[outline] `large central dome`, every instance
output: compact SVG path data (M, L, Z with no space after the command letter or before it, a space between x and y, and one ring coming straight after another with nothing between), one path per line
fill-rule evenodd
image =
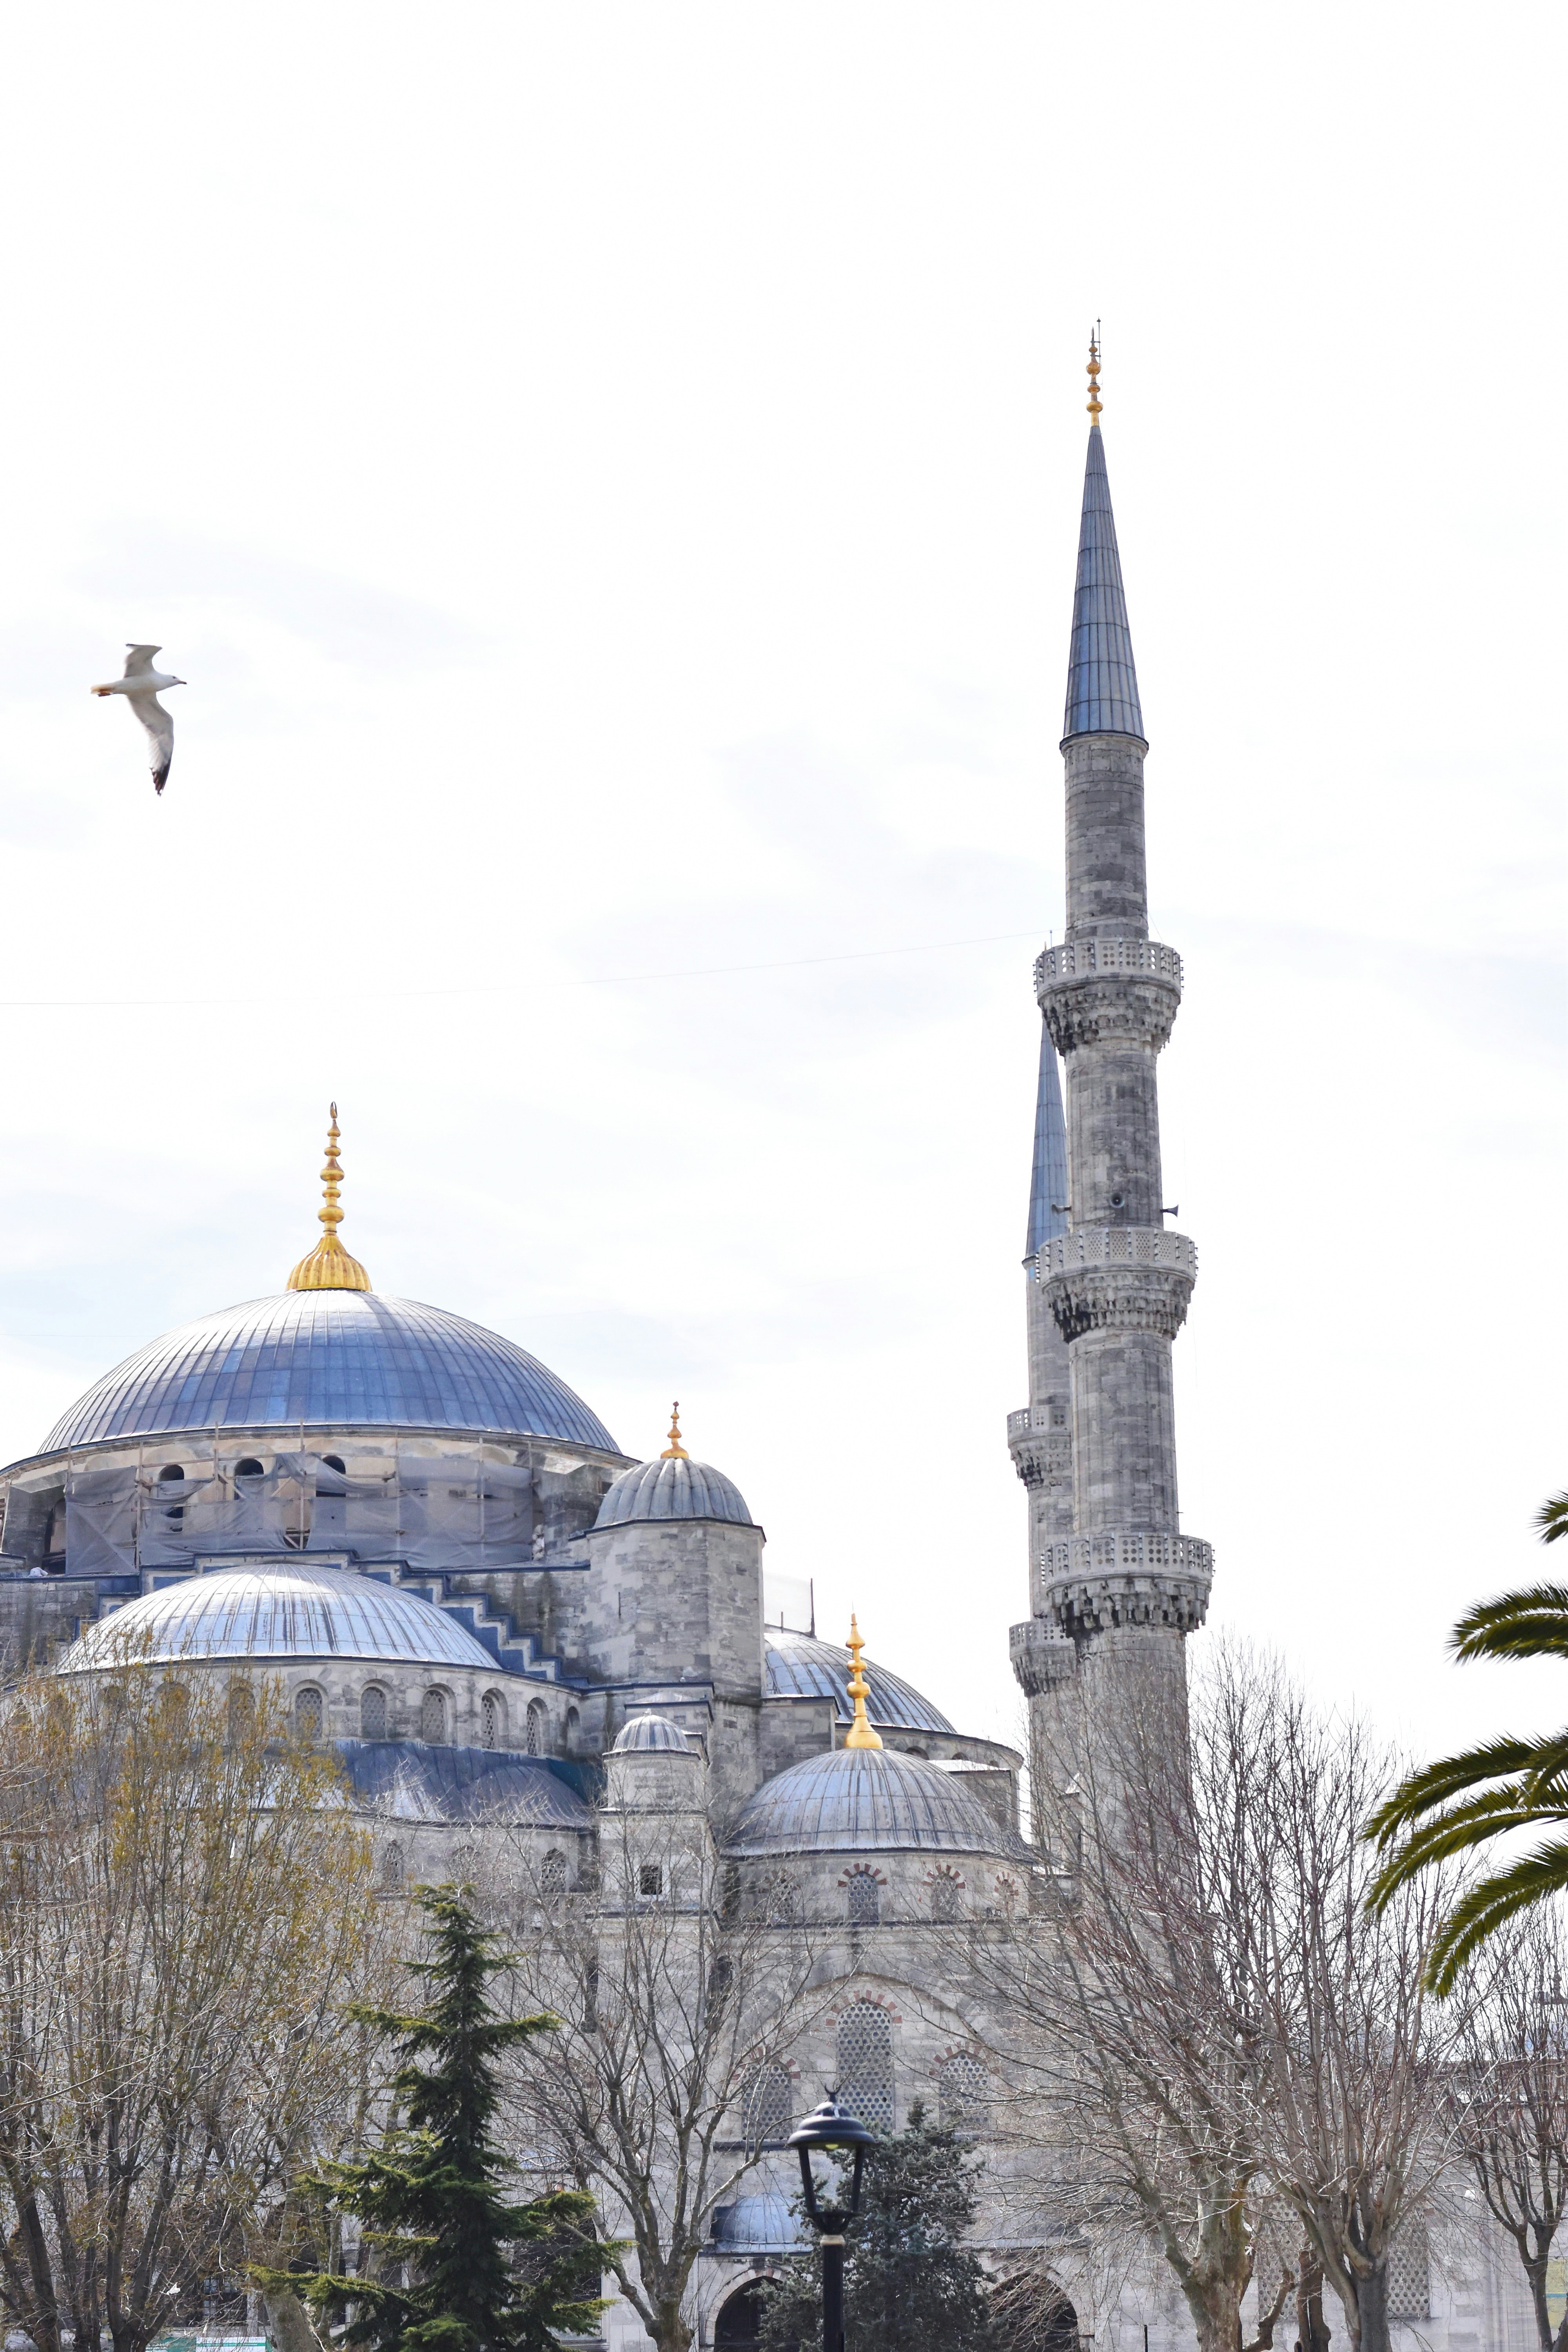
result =
M451 1312L364 1289L299 1288L223 1310L179 1327L136 1352L106 1375L61 1418L45 1442L44 1453L189 1431L363 1425L537 1436L617 1454L614 1440L598 1418L565 1383L517 1345Z

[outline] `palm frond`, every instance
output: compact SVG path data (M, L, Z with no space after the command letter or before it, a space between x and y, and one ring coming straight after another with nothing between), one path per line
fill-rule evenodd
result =
M1373 1880L1365 1898L1366 1908L1375 1916L1385 1908L1394 1893L1429 1866L1487 1843L1510 1831L1568 1821L1568 1799L1552 1806L1526 1802L1512 1786L1423 1823L1388 1858Z
M1500 1595L1475 1606L1456 1624L1448 1644L1458 1660L1469 1660L1480 1656L1510 1657L1538 1654L1568 1655L1568 1586L1543 1583Z
M1424 1977L1430 1990L1441 1996L1452 1990L1463 1967L1479 1946L1518 1912L1546 1900L1568 1887L1568 1840L1559 1839L1537 1848L1506 1870L1479 1883L1467 1893L1447 1918L1434 1944Z
M1402 1831L1427 1812L1482 1781L1544 1770L1568 1739L1568 1730L1547 1740L1523 1740L1505 1737L1437 1760L1408 1775L1372 1815L1363 1834L1385 1849Z
M1542 1540L1549 1543L1568 1536L1568 1490L1548 1499L1538 1513L1537 1523L1542 1531Z

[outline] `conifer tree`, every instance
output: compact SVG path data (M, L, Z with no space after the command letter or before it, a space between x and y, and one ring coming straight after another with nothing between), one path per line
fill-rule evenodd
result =
M509 1964L457 1887L424 1891L432 1955L410 1965L431 1987L428 2006L411 2013L366 2008L353 2013L394 2040L402 2060L391 2084L396 2116L376 2151L361 2162L326 2165L310 2183L329 2206L359 2221L369 2261L364 2275L266 2273L262 2284L298 2294L320 2314L353 2311L336 2340L369 2352L551 2352L562 2332L588 2332L605 2305L595 2294L605 2256L594 2225L595 2200L582 2191L555 2192L519 2205L506 2202L501 2183L516 2167L490 2137L500 2096L499 2064L508 2048L552 2029L545 2014L506 2021L488 1999L487 1979Z
M975 2219L979 2165L957 2133L929 2123L921 2102L910 2106L906 2130L883 2139L866 2159L861 2212L849 2228L845 2289L847 2333L851 2343L894 2352L994 2352L997 2341L984 2265L963 2242ZM815 2249L781 2265L779 2277L763 2285L760 2343L766 2352L814 2352L821 2341L819 2258Z

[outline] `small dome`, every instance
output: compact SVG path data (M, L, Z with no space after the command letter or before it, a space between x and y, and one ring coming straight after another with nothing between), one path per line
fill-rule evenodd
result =
M102 1378L59 1421L45 1441L44 1453L181 1431L368 1425L541 1436L616 1454L615 1441L589 1408L555 1375L514 1343L453 1313L381 1294L350 1289L302 1289L225 1309L179 1327L144 1347Z
M780 1628L765 1628L767 1690L769 1696L833 1698L838 1720L847 1725L854 1717L849 1693L850 1654L847 1647ZM861 1670L868 1683L867 1713L875 1727L951 1735L955 1727L937 1707L900 1677L879 1664L864 1662Z
M668 1719L652 1713L644 1713L630 1719L616 1739L611 1753L616 1754L657 1750L690 1753L690 1746L684 1733Z
M116 1662L129 1641L137 1663L235 1661L243 1664L326 1657L498 1671L494 1658L462 1623L427 1601L357 1573L302 1565L263 1570L247 1568L202 1572L142 1596L86 1628L59 1661L59 1672L92 1670Z
M743 1497L732 1481L713 1467L682 1455L668 1455L636 1465L619 1475L603 1497L595 1523L597 1529L646 1521L716 1520L748 1526L753 1523Z
M813 1757L765 1782L742 1810L725 1850L735 1858L763 1858L816 1853L938 1850L1031 1858L1016 1833L1000 1824L959 1777L930 1763L887 1749L837 1749Z

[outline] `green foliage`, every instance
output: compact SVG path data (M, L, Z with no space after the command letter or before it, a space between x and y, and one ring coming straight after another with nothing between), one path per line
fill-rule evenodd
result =
M360 2221L369 2275L263 2273L262 2284L299 2294L322 2316L353 2311L337 2338L368 2352L550 2352L560 2333L591 2330L605 2304L595 2293L604 2264L590 2195L562 2191L519 2205L506 2203L500 2184L515 2168L491 2137L499 2097L498 2067L508 2048L553 2028L544 2014L510 2021L498 2016L487 1994L487 1979L508 1963L457 1889L444 1886L423 1893L432 1956L410 1965L430 1983L430 2003L413 2014L366 2008L354 2014L395 2041L402 2061L392 2081L395 2107L406 2120L387 2129L378 2150L361 2163L325 2166L311 2184L330 2207Z
M849 2230L846 2273L846 2332L852 2342L890 2352L994 2352L997 2345L984 2267L964 2243L976 2214L979 2166L957 2134L929 2125L921 2104L914 2104L905 2131L881 2140L866 2159L862 2210ZM813 2251L784 2262L765 2291L761 2344L765 2352L816 2352L821 2344L819 2256Z
M1368 1895L1369 1908L1380 1910L1399 1888L1435 1864L1489 1844L1510 1831L1568 1825L1568 1729L1543 1739L1528 1740L1504 1736L1434 1762L1409 1775L1372 1817L1365 1833L1386 1858ZM1470 1886L1450 1910L1435 1941L1426 1973L1430 1989L1446 1995L1481 1945L1514 1916L1568 1889L1568 1837L1558 1834ZM1544 1583L1479 1603L1457 1624L1450 1643L1458 1659L1552 1656L1568 1661L1568 1586ZM1568 1492L1549 1499L1537 1517L1543 1542L1568 1537Z

